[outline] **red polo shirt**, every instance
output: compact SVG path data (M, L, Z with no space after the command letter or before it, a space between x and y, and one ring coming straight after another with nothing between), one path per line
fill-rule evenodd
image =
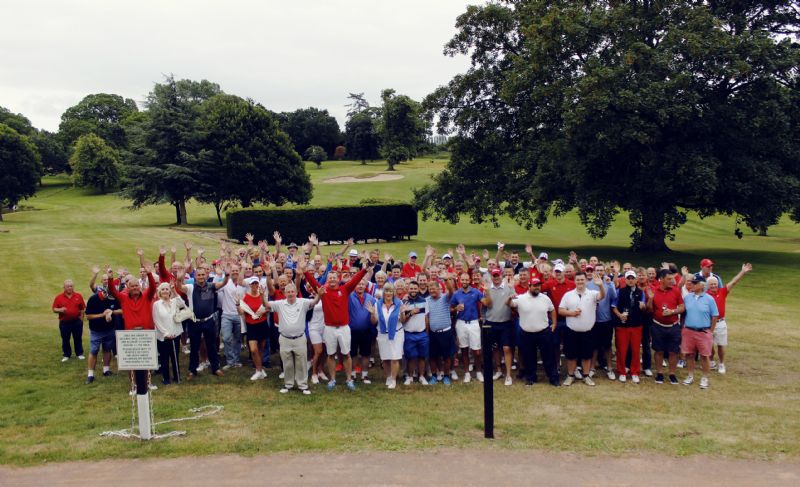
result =
M664 305L668 309L675 310L680 304L684 304L679 287L673 287L663 291L660 286L654 289L653 306L653 319L663 324L674 324L678 322L680 317L677 313L669 316L664 316L663 311Z
M542 284L542 291L548 294L552 302L556 308L560 306L560 303L563 297L567 292L576 288L575 281L566 278L563 283L560 283L553 278L550 279L550 280Z
M366 269L364 268L354 275L348 282L341 286L335 291L328 288L321 298L323 308L323 312L326 326L342 327L349 324L349 294L353 292L358 284L366 274ZM310 272L306 272L305 275L306 280L315 291L321 286Z
M726 300L730 290L726 287L718 288L718 290L714 293L708 292L708 294L712 296L716 302L719 314L719 320L724 319L725 315L725 310Z
M401 273L401 277L406 278L416 278L417 274L422 272L422 268L417 264L412 264L408 262L403 265Z
M59 321L72 321L80 319L82 311L85 310L85 304L82 296L78 293L73 292L71 296L67 297L63 292L56 296L53 302L52 308L67 308L64 312L58 314Z
M148 283L148 287L138 298L134 299L129 296L127 292L120 292L113 286L109 286L109 291L119 303L122 310L125 330L131 330L139 328L150 330L155 329L152 314L152 306L156 291L157 286L151 273L147 273Z

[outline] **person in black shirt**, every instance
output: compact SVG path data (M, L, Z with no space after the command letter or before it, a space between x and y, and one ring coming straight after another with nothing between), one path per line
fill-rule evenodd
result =
M637 276L633 270L625 271L626 286L619 289L616 300L612 301L611 309L616 318L616 343L617 371L620 382L627 382L627 372L625 366L625 358L630 348L631 351L630 373L632 382L639 383L640 365L640 347L644 315L643 311L646 306L644 292L635 285Z
M116 301L106 296L103 288L98 287L96 292L88 299L86 307L86 316L89 322L90 334L90 352L87 365L88 366L86 384L91 384L94 380L94 371L98 353L102 345L103 353L103 376L111 376L110 363L112 352L115 346L115 326L114 315L120 315L121 311Z

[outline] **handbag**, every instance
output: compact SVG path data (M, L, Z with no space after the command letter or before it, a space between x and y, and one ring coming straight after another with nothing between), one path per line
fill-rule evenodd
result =
M177 302L178 304L172 320L176 323L182 323L187 320L196 321L195 316L193 312L190 308L186 306L182 299L178 299Z

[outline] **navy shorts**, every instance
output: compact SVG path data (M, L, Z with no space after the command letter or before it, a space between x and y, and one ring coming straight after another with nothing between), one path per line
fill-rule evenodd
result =
M359 355L363 357L368 357L372 355L372 343L374 339L371 329L356 330L351 328L351 350L350 355L354 357Z
M652 342L652 347L654 351L675 354L681 354L680 344L682 339L681 328L679 325L674 325L670 327L664 327L654 323L651 328Z
M247 341L255 341L259 342L268 340L270 331L268 325L266 321L255 325L247 324L246 328L247 330Z
M495 322L487 321L487 324L491 324L491 342L493 347L509 347L512 343L512 335L515 331L512 321L502 322Z
M614 323L610 320L605 322L596 322L591 331L594 336L594 347L599 351L611 350L612 341L614 329Z
M420 332L405 332L405 337L403 346L404 356L407 359L427 358L429 353L429 341L428 334L424 331Z
M564 354L568 360L586 360L591 359L595 347L591 330L584 332L577 332L567 327L565 330L564 341Z
M447 331L439 332L431 331L429 337L430 341L429 350L429 358L448 358L453 356L455 352L455 336L453 328L449 328Z
M102 344L103 352L111 352L115 347L115 329L104 331L98 331L90 330L90 354L96 356Z

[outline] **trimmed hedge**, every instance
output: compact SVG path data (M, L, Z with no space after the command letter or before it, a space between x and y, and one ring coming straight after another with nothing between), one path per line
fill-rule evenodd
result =
M226 217L228 238L244 241L246 233L253 233L255 241L266 240L272 243L272 234L276 229L281 233L284 246L292 242L302 245L310 234L315 233L320 241L344 241L351 237L357 240L377 239L394 240L416 235L418 230L417 211L408 203L383 203L377 202L355 206L297 207L268 209L262 208L250 208L228 211Z

